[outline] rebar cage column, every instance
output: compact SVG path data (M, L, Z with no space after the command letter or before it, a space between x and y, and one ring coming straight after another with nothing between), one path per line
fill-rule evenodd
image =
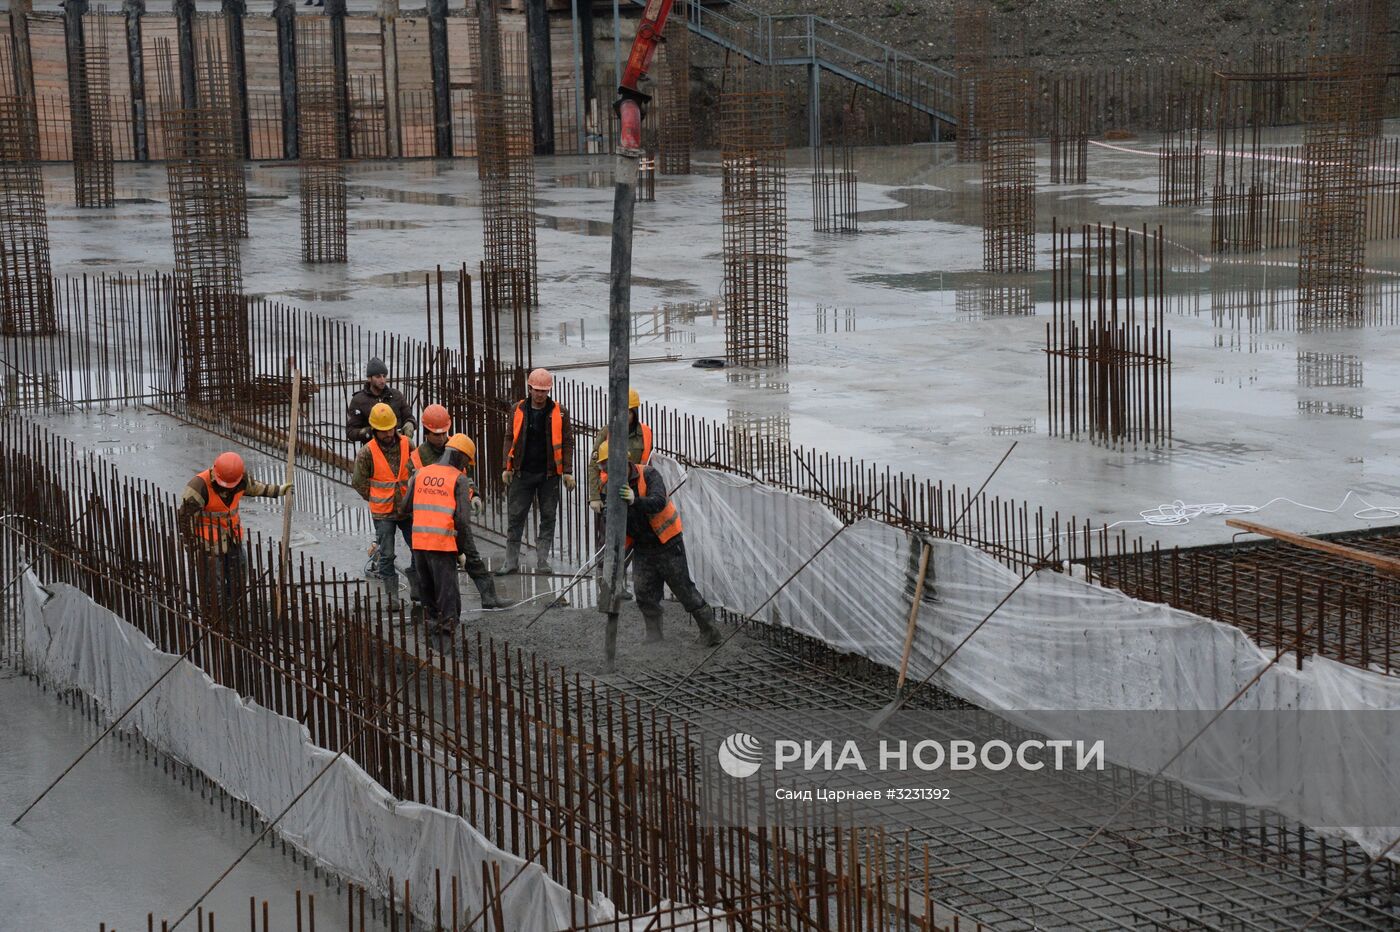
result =
M727 85L733 89L721 94L723 184L722 193L724 296L726 312L726 354L733 365L785 365L788 357L788 328L786 166L779 116L781 96L755 81L760 89L747 89L742 75L732 75Z

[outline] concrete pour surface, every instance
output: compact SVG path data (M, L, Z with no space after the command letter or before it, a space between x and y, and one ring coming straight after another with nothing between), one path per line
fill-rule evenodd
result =
M1048 231L1051 221L1168 224L1168 315L1174 357L1172 446L1161 449L1112 450L1048 435L1044 341L1049 313L1049 233L1038 234L1038 272L1024 278L1035 294L1035 316L982 317L978 290L997 280L981 274L977 167L956 164L948 144L858 151L861 232L855 236L812 232L810 175L803 152L789 152L788 210L791 364L766 372L692 369L692 358L724 355L723 317L672 305L716 300L722 287L719 165L713 154L696 156L698 175L659 178L656 202L637 205L633 313L657 316L659 335L638 338L634 357L680 356L633 366L633 382L644 396L700 416L933 478L976 487L1014 438L1020 443L988 491L1100 522L1123 521L1168 543L1214 542L1230 535L1219 516L1159 530L1139 523L1139 511L1174 501L1258 506L1278 496L1330 511L1353 489L1374 505L1400 505L1400 463L1384 454L1400 435L1395 324L1304 335L1261 319L1234 325L1211 318L1211 294L1250 280L1261 286L1263 301L1292 302L1296 256L1280 253L1212 261L1208 254L1209 208L1157 208L1155 140L1090 147L1087 185L1048 187L1046 149L1039 147L1038 229ZM475 161L352 164L350 168L350 263L340 268L299 263L297 169L259 162L248 169L251 238L243 244L246 289L332 316L423 338L423 275L436 265L473 267L481 255L481 227ZM609 156L545 158L537 161L541 308L535 319L534 359L544 365L604 361L612 188ZM55 272L170 268L172 259L163 167L118 165L118 207L103 211L76 210L67 167L46 166ZM1259 520L1305 532L1363 527L1356 496L1334 513L1275 503ZM1319 386L1301 376L1302 352L1354 356L1363 379L1351 386ZM1373 243L1367 253L1379 299L1394 307L1399 267L1394 243ZM602 367L571 373L602 384Z
M0 928L18 930L96 930L101 922L113 930L145 929L147 912L173 922L246 848L257 833L153 765L138 745L107 739L70 773L17 827L9 824L96 736L99 726L19 674L0 671L0 735L5 735L0 769ZM202 905L206 914L213 911L219 928L242 928L250 897L268 901L272 929L293 930L296 893L314 896L322 928L338 927L347 910L345 897L265 843L254 849ZM384 929L388 926L367 915L365 928ZM194 914L181 927L194 928Z

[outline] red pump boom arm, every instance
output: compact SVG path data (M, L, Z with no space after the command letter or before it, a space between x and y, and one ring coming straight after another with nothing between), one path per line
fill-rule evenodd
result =
M662 38L662 34L674 0L648 0L645 8L619 85L617 106L620 119L620 142L622 150L641 150L641 108L650 98L639 90L639 84L649 71Z

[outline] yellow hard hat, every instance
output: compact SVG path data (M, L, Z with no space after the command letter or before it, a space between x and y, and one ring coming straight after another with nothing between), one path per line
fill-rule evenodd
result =
M452 436L447 443L447 447L460 452L466 457L469 464L475 464L476 444L466 435L461 432Z
M600 465L606 465L609 447L608 441L605 438L600 445L597 452L597 460ZM635 463L636 461L631 454L630 448L628 454L629 461Z
M393 430L398 424L397 418L392 408L387 403L376 403L371 410L369 418L370 427L375 430Z
M640 397L638 392L633 388L629 388L629 396L628 409L638 409L640 406Z

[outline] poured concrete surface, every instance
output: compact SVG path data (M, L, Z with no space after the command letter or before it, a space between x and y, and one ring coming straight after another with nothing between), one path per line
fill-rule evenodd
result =
M1039 235L1039 272L1025 279L1035 291L1036 316L978 319L976 289L991 280L981 275L977 168L953 163L950 146L927 145L859 152L861 233L855 236L816 235L810 227L810 177L803 152L789 153L790 367L766 373L694 370L691 359L724 354L723 316L666 309L667 304L717 299L722 282L719 169L713 154L696 158L701 175L659 179L657 203L638 205L633 311L671 319L633 347L635 357L681 356L677 361L636 364L632 380L645 397L743 429L788 435L793 442L859 457L924 477L976 486L1014 438L1020 444L988 491L1096 522L1135 521L1139 511L1177 500L1259 505L1277 496L1332 510L1350 489L1376 504L1400 505L1400 462L1385 454L1400 435L1400 346L1390 325L1314 335L1211 321L1211 290L1265 274L1266 300L1291 301L1294 255L1208 259L1209 210L1155 207L1155 140L1090 148L1088 185L1040 188L1038 228L1047 232L1052 218L1167 224L1169 305L1174 358L1174 444L1166 449L1111 450L1047 435L1044 342L1049 309L1048 232ZM474 267L482 252L475 162L358 163L350 168L350 264L316 268L299 263L296 168L258 163L249 169L251 239L244 243L246 289L332 316L420 337L425 336L423 275L437 265ZM612 192L609 157L542 159L537 165L541 307L535 320L537 364L600 362L605 358L607 276ZM172 264L162 167L120 165L117 209L78 212L66 168L46 167L56 272L167 268ZM1350 353L1363 364L1361 386L1300 387L1298 353ZM1362 527L1355 498L1334 515L1276 503L1259 520L1303 531ZM1229 536L1219 517L1154 532L1167 543L1214 541ZM1368 250L1376 281L1389 288L1400 268L1394 244L1378 243ZM571 374L602 384L605 370L596 367Z
M145 929L147 912L172 922L246 849L257 833L166 773L136 745L108 737L16 827L8 823L100 733L98 725L28 679L0 667L0 735L4 735L0 769L0 929L97 931L100 923L122 932ZM218 928L244 928L250 897L268 901L273 930L294 929L296 891L315 897L320 928L339 928L345 920L346 898L264 841L204 902L205 912L214 912ZM181 927L195 928L193 914ZM367 928L387 928L379 922L367 922Z

